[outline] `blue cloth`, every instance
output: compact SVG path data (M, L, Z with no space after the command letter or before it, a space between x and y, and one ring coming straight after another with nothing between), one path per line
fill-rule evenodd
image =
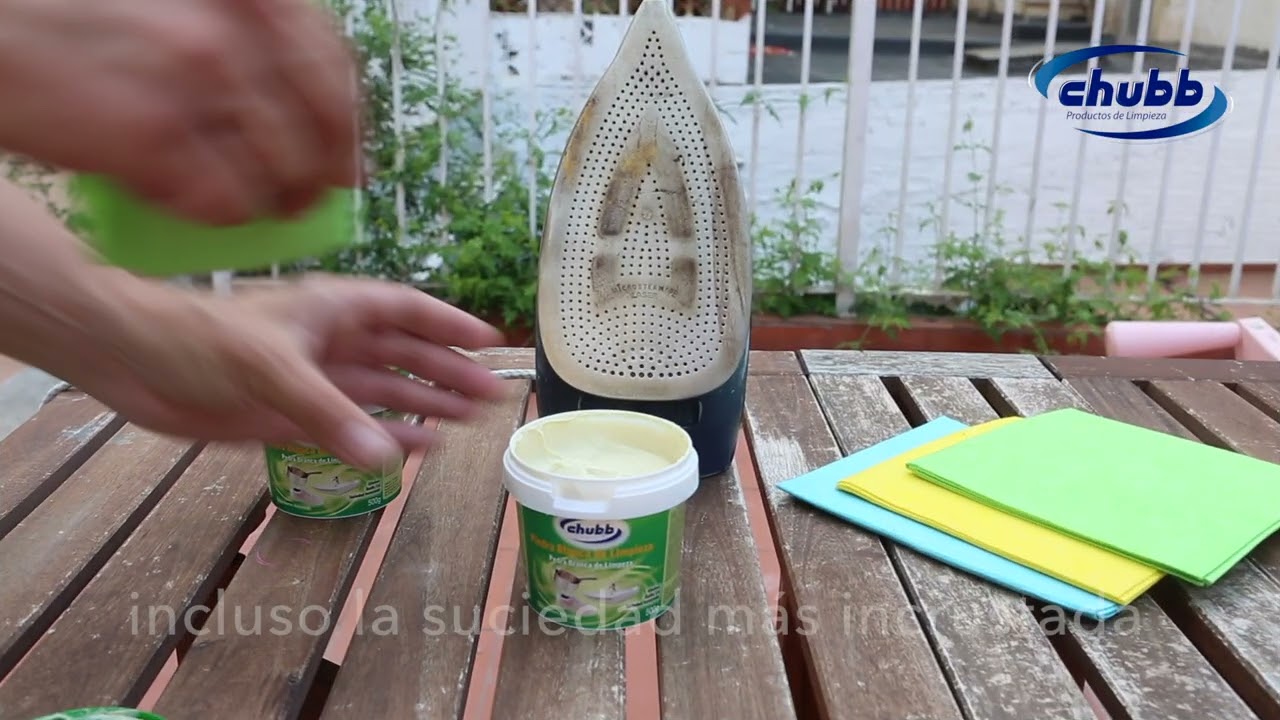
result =
M1060 607L1064 610L1097 619L1111 618L1124 608L1118 604L881 507L837 488L839 481L915 448L964 429L966 425L948 417L941 417L932 421L815 470L779 484L779 488L801 500L932 558L1022 594Z

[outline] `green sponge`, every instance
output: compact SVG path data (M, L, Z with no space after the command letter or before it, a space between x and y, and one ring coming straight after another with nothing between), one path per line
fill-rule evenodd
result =
M266 218L235 226L209 226L191 222L141 199L108 178L94 175L79 175L71 180L71 192L87 225L87 239L106 262L140 274L159 276L204 273L220 270L249 270L326 254L347 245L355 240L355 206L358 190L334 188L304 214L289 220Z

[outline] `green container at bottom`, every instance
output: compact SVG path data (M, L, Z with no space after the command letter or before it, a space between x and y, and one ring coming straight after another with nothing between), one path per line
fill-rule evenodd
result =
M66 710L43 716L32 720L123 720L127 719L140 720L165 720L165 718L155 714L137 709L120 707L90 707Z

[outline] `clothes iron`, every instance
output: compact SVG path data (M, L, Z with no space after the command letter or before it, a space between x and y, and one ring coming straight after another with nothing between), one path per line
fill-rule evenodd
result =
M734 456L744 407L750 334L752 261L746 204L733 152L713 102L691 64L667 0L643 0L617 52L590 95L570 135L553 186L540 249L535 344L537 398L541 414L604 408L650 413L681 425L693 438L702 478L726 471Z

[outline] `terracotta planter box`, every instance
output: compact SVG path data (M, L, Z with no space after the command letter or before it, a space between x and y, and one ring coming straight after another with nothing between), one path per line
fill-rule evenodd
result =
M481 317L485 321L498 328L504 335L505 341L503 347L534 347L534 334L531 328L520 326L507 326L502 320L489 317Z
M1036 347L1033 335L1027 332L1008 332L998 341L994 340L975 323L969 320L954 318L912 318L909 327L897 332L895 336L857 320L812 316L785 318L758 315L754 317L751 332L751 349L758 350L840 349L855 347L859 349L949 352L1009 352L1034 351ZM1058 327L1044 330L1045 340L1053 352L1064 354L1103 355L1103 344L1101 334L1089 336L1083 343L1072 340L1067 329ZM533 331L522 327L509 328L491 318L485 318L505 332L507 347L533 347Z
M1022 331L1009 331L996 341L974 322L966 319L921 317L911 319L908 327L891 334L858 320L810 316L784 318L757 315L753 320L751 346L757 350L834 349L855 347L859 349L876 350L951 352L1008 352L1037 351L1033 333ZM1070 329L1058 326L1041 329L1043 336L1052 353L1079 355L1104 355L1102 334L1092 334L1083 339L1073 338Z

